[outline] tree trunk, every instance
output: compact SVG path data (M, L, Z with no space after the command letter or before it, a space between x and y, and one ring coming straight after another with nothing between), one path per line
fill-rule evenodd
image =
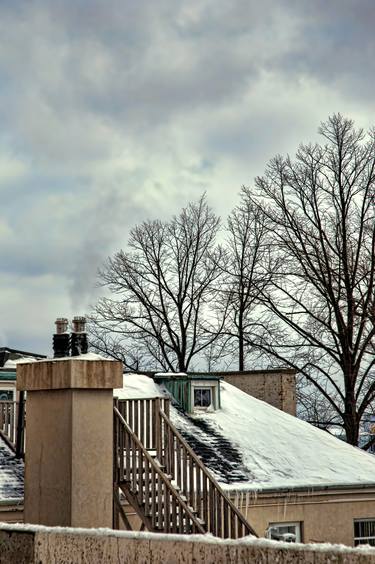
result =
M244 369L244 341L242 333L239 336L239 371L243 371Z
M359 432L359 426L358 415L356 409L356 403L354 391L349 389L346 393L345 404L344 422L344 426L346 434L346 438L348 443L354 446L358 446Z
M348 443L354 446L358 446L359 434L359 426L357 420L352 417L348 418L345 415L345 421L344 425L346 434L346 438Z
M243 315L241 310L239 313L238 333L239 349L239 371L243 371L244 369L244 344L243 323Z

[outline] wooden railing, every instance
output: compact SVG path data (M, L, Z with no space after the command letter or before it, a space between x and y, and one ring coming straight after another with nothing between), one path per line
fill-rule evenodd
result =
M115 452L115 480L148 529L152 531L187 534L194 533L204 533L205 529L192 510L178 492L155 458L151 456L140 440L127 423L115 405L114 409L115 417L115 437L117 448Z
M164 412L160 410L160 419L161 431L160 435L165 442L162 451L161 464L165 466L165 471L169 474L181 493L186 499L197 515L206 525L206 531L211 533L215 536L223 538L239 538L249 535L257 536L255 532L239 510L224 492L213 476L174 426Z
M15 453L17 457L22 458L24 457L24 450L25 436L24 432L25 420L25 403L22 397L20 402L12 401L0 401L0 435Z
M153 460L164 477L159 483L165 483L165 478L204 528L204 531L223 538L239 538L250 534L256 536L255 532L239 510L226 495L209 471L171 422L169 416L169 400L165 398L152 398L154 399L115 400L115 409L124 421L125 432L115 428L115 442L118 446L117 457L120 463L116 471L119 480L123 479L132 486L133 491L141 492L146 488L156 498L151 511L157 510L164 495L155 490L150 482L150 463L145 462L147 469L143 465L142 459ZM141 483L137 485L138 474L136 469L141 466ZM170 523L170 530L165 532L174 532L178 527ZM144 500L146 512L150 510L148 503ZM167 515L171 509L169 504L165 509ZM134 438L128 438L131 432ZM154 515L154 520L159 518Z
M14 401L0 401L0 434L11 447L15 450L17 431L17 422L18 402Z
M165 397L147 399L143 398L137 399L116 399L116 406L120 413L141 442L148 451L155 451L160 458L163 441L160 434L161 425L160 424L160 411L162 410L169 418L170 406L170 399Z

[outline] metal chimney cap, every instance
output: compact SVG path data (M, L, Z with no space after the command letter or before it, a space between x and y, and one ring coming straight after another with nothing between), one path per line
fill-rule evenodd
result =
M55 322L56 328L56 334L62 334L67 332L68 326L68 319L66 318L57 318Z
M75 316L72 321L73 328L73 332L78 333L85 332L86 326L86 318L83 316Z

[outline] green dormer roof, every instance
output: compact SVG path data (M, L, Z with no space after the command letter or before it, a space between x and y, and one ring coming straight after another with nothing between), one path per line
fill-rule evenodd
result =
M204 374L186 373L188 374L169 372L171 373L156 373L153 378L157 381L172 380L179 380L183 381L192 380L203 380L218 381L224 378L223 376L213 375L208 373Z
M3 370L0 370L0 381L16 381L16 371L12 371L8 370L7 371Z
M185 412L191 412L193 408L194 396L193 397L194 390L200 385L193 382L202 382L201 387L207 388L209 387L216 391L215 394L216 399L214 400L212 392L215 409L220 408L220 385L219 383L223 376L208 374L182 373L158 373L153 376L154 380L159 384L163 384L173 397L178 402Z

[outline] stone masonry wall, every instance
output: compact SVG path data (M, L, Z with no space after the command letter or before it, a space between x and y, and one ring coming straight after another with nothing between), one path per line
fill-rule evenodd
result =
M280 369L278 370L252 371L220 373L227 382L237 387L248 394L266 402L275 407L292 415L296 416L296 394L295 371L288 369Z
M339 545L297 545L250 538L233 541L224 541L201 535L189 536L142 533L119 532L106 529L63 529L32 526L13 526L1 525L0 530L0 564L113 564L248 564L375 564L375 548L352 549Z

